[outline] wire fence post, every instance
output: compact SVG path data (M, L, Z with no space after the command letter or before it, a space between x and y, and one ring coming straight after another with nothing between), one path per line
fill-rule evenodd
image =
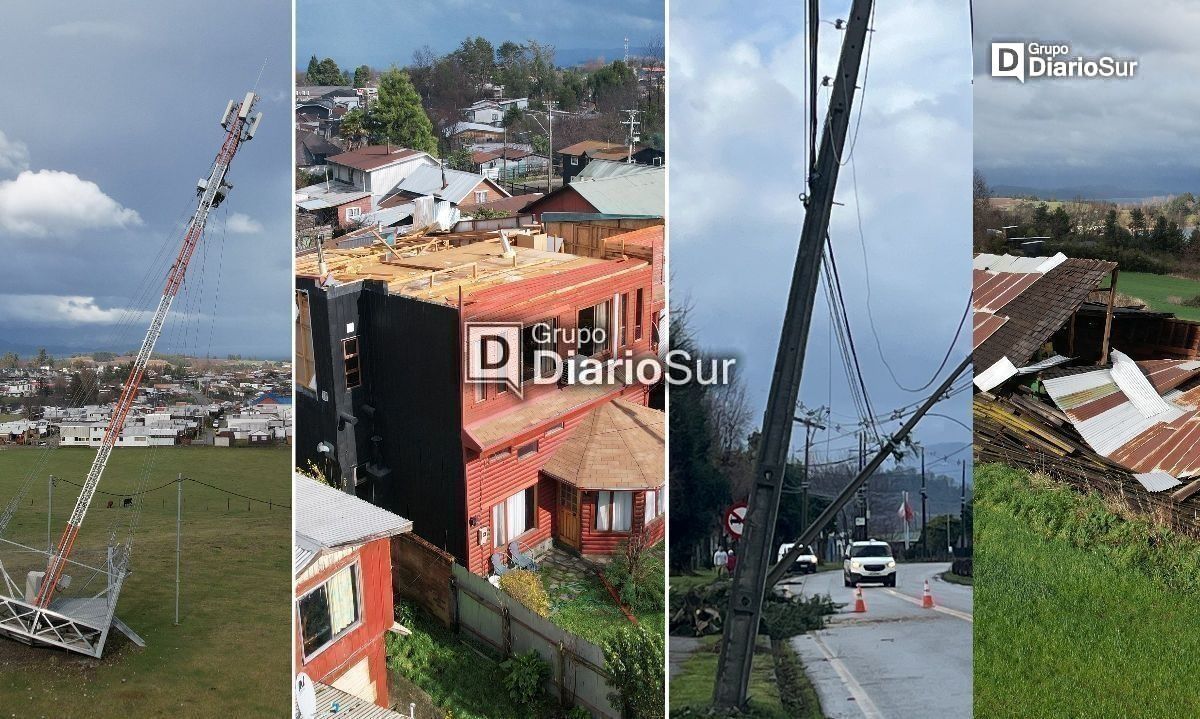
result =
M182 484L183 478L180 472L177 476L177 521L176 554L175 591L175 618L174 623L177 627L180 622L179 614L180 598L180 568L181 546L181 524L182 502Z

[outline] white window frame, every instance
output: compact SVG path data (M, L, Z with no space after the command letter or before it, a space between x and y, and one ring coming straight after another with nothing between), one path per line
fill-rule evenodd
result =
M482 204L487 202L488 190L474 190L474 199L476 204Z
M597 494L595 524L596 532L629 533L632 529L632 491L624 490L599 490ZM624 520L619 527L614 516L614 509L619 501L628 505L628 510L625 515Z
M352 206L346 208L346 216L347 220L356 219L360 217L362 213L362 209L360 207Z
M521 536L538 528L538 500L536 490L536 485L531 485L493 505L491 509L493 548L498 549L506 547L510 542L519 540ZM528 504L525 519L525 528L515 534L511 534L507 526L508 521L509 505L513 500ZM531 501L532 513L527 510Z
M332 574L322 582L304 593L296 599L297 626L300 630L299 643L305 662L310 661L338 642L342 638L359 628L364 622L364 601L361 562L357 559ZM353 571L352 577L354 582L356 620L339 632L331 635L330 640L310 653L306 653L303 645L304 640L303 614L300 608L302 601L314 593L324 588L336 577L345 571Z

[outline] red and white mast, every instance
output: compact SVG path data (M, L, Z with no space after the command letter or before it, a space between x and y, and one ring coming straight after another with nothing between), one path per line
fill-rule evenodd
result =
M188 224L178 256L170 268L160 301L107 426L102 441L84 483L67 525L52 553L36 599L36 606L47 609L51 601L113 448L123 430L126 418L135 399L147 365L163 327L172 303L183 284L189 262L202 236L211 210L220 204L232 186L225 182L225 176L240 144L253 138L262 116L261 112L250 116L258 96L251 90L240 103L230 100L221 121L226 136L208 177L199 181L197 187L198 205Z

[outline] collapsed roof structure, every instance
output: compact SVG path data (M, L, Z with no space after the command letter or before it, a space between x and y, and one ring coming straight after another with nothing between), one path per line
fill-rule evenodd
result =
M1050 257L977 256L974 263L973 338L975 365L975 452L978 462L996 461L1045 473L1085 489L1099 491L1174 527L1200 535L1200 353L1194 343L1200 324L1135 307L1117 307L1117 263L1067 257L1060 254Z

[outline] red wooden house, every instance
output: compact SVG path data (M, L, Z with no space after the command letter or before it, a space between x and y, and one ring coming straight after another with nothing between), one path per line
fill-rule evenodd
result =
M411 521L299 474L294 479L295 499L295 665L297 673L304 673L319 685L328 685L385 708L389 706L384 636L394 625L390 537L412 530Z
M610 238L601 257L585 257L552 250L553 238L535 234L513 235L507 248L499 239L466 239L447 250L396 257L398 253L357 250L327 253L325 276L312 259L298 260L298 462L312 461L342 479L344 488L414 520L414 533L449 552L476 574L490 571L489 559L516 540L524 551L556 545L587 555L609 555L621 540L642 532L656 542L663 536L663 413L647 407L650 389L618 371L613 382L597 385L534 384L532 377L550 370L533 359L533 349L602 360L644 358L658 349L654 327L661 311L662 226L635 237L624 254L617 238ZM502 384L465 383L466 323L521 323L521 396ZM334 284L318 282L332 273Z

